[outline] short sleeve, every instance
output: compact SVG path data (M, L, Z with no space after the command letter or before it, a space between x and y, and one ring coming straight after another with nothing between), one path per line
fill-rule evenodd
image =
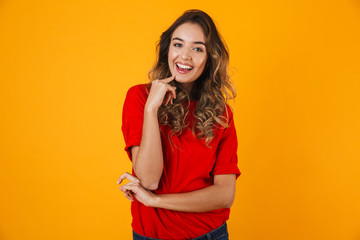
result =
M228 108L229 113L229 120L228 127L223 130L222 134L217 147L216 158L215 164L212 172L214 175L227 174L236 174L237 179L241 173L237 165L238 164L237 149L238 145L236 131L232 113L230 108Z
M131 146L139 146L141 141L143 124L144 108L147 98L147 91L145 85L137 85L132 87L128 91L124 102L122 116L122 130L125 142L125 149L131 161L132 158L131 155Z

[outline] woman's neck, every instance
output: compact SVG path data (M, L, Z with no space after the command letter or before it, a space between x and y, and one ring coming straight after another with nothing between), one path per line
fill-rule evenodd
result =
M192 88L194 84L194 82L189 82L191 83L180 83L181 86L186 90L189 95L190 95Z

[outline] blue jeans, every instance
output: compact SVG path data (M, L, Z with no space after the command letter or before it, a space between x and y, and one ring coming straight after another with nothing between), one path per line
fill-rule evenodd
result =
M192 239L193 240L229 240L228 229L227 231L227 226L226 221L223 225L216 229L208 233L196 238ZM160 240L158 239L150 238L143 236L140 235L133 231L133 240Z

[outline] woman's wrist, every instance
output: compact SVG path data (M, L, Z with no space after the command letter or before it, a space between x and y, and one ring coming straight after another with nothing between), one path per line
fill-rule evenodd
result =
M151 202L150 202L148 207L159 208L160 206L161 196L159 195L153 194Z
M146 104L144 110L145 113L156 113L157 115L158 107L151 106Z

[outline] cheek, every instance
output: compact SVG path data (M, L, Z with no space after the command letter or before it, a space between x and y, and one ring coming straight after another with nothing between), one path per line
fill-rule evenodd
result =
M202 70L203 68L204 70L205 64L206 66L207 57L204 57L199 60L199 64L198 64Z
M168 57L168 65L171 69L172 65L172 56L170 51L169 50Z
M175 71L173 63L174 59L174 52L170 47L168 54L168 66L171 73L171 74L175 74Z
M176 55L176 50L171 47L169 48L168 57L169 61L174 59L174 58Z

